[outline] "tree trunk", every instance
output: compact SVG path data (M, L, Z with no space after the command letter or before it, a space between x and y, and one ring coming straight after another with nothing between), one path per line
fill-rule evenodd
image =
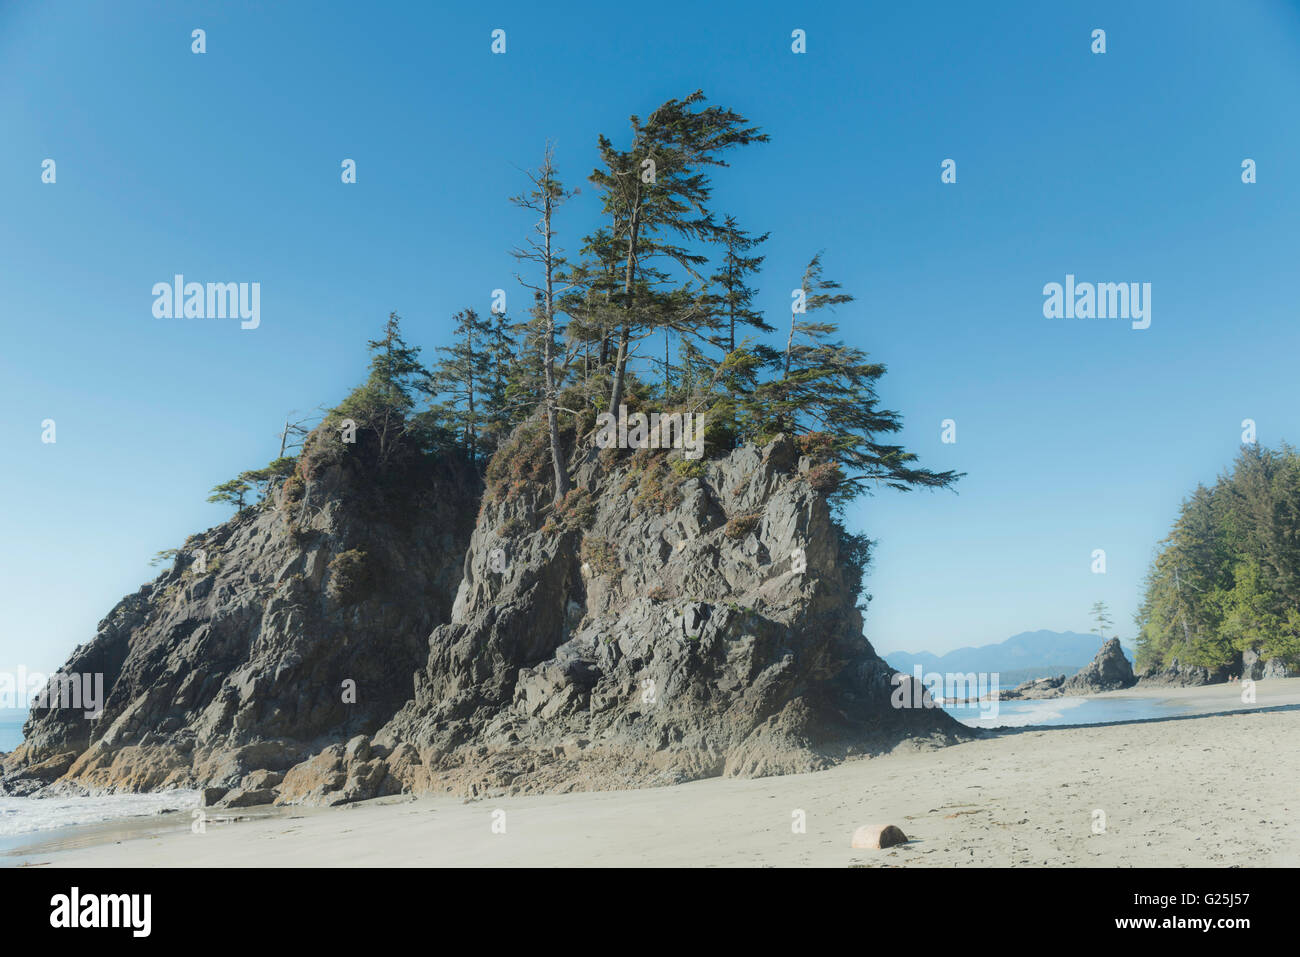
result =
M555 331L553 282L554 264L551 241L552 203L550 162L548 157L543 175L544 209L545 271L545 320L544 367L546 395L545 402L551 454L555 483L554 496L557 505L570 491L570 482L564 462L558 429L556 385L554 369L554 341Z
M630 342L630 324L631 298L635 275L636 251L639 229L638 211L634 208L631 218L627 258L625 268L624 295L624 321L621 329L609 413L616 416L623 398L625 372Z
M670 339L669 332L666 328L664 332L665 344L664 388L664 400L666 406L670 401L671 379L670 352Z
M783 378L788 378L790 369L792 347L796 324L796 313L792 312L792 319L784 357Z
M630 330L629 323L625 320L621 329L614 373L614 380L612 388L610 404L610 414L617 416L619 406L622 402L624 385L624 372L627 360Z
M477 452L475 410L475 395L473 374L470 373L468 379L468 417L466 425L468 434L470 459L471 463L477 463Z
M735 280L734 265L729 261L728 266L728 308L730 321L729 342L729 354L734 352L736 347L735 338ZM729 258L732 252L729 248Z

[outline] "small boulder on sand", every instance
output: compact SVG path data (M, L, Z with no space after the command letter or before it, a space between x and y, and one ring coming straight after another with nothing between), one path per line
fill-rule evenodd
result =
M908 842L908 838L901 829L893 825L865 825L856 829L852 837L851 847L861 849L881 849Z

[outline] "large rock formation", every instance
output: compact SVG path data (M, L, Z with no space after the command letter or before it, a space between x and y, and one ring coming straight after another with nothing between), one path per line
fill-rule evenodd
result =
M1095 694L1134 686L1137 682L1130 663L1124 653L1118 638L1111 638L1105 642L1091 663L1068 678L1063 675L1035 679L1025 682L1013 689L999 694L1000 700L1027 700Z
M899 744L948 744L971 734L886 665L864 638L856 601L867 542L845 534L827 507L835 469L808 456L788 437L709 461L688 461L680 451L579 449L572 454L573 493L553 505L545 443L534 420L496 457L474 528L480 481L462 464L412 457L380 469L377 450L362 445L344 454L317 439L272 501L185 543L172 569L119 604L64 670L103 672L108 693L104 714L92 723L63 709L33 713L24 744L4 761L5 789L20 794L45 786L141 790L176 786L203 787L204 802L231 808L276 801L332 804L405 791L559 790L651 785L714 775L762 775L820 769L849 756L887 751Z
M1117 637L1113 637L1105 642L1091 663L1064 682L1060 689L1064 695L1092 694L1128 688L1136 684L1137 679Z
M904 740L949 743L968 733L940 709L892 707L893 671L865 641L856 602L860 560L828 509L821 470L788 438L761 448L745 447L722 459L690 463L679 452L591 453L575 457L574 490L559 508L551 504L548 484L499 475L483 503L450 622L434 630L409 703L352 757L337 745L287 773L279 800L332 802L401 791L565 790L661 784L714 775L760 775L817 770L850 755L888 750ZM507 450L519 471L530 454Z
M135 791L174 786L238 786L254 771L282 771L328 742L375 730L410 696L410 673L425 662L429 630L449 617L481 483L470 467L456 459L435 462L417 455L389 455L383 467L367 432L346 448L319 431L310 439L297 471L267 502L185 542L170 569L118 604L101 623L96 638L74 651L63 672L102 674L106 696L102 716L88 721L81 709L32 710L22 746L4 759L5 790L25 794L58 778L61 784Z

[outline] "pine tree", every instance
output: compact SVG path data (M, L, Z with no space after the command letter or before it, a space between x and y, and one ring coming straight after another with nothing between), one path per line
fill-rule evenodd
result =
M245 483L257 494L259 502L265 500L276 486L292 475L298 459L292 456L280 456L263 468L245 471L238 476L239 480Z
M616 415L623 396L629 352L634 338L644 332L647 314L638 310L638 295L644 291L647 263L657 257L676 263L693 278L700 279L695 269L707 260L678 242L717 241L725 228L715 223L708 207L711 191L705 168L726 165L720 154L737 146L766 141L767 137L738 113L718 107L701 107L705 95L698 90L682 100L669 100L654 111L643 125L637 115L630 118L633 136L629 150L619 151L603 134L598 141L603 167L593 171L590 178L603 195L605 212L611 219L610 235L625 246L622 287L618 302L623 314L618 332L609 410Z
M1096 633L1105 641L1106 637L1105 632L1114 624L1111 619L1105 602L1099 600L1093 604L1090 610L1090 617L1096 623L1096 627L1092 630Z
M780 376L758 385L745 401L743 412L754 424L760 440L778 432L802 433L837 468L820 471L833 503L839 505L879 483L898 490L950 487L961 475L953 471L935 472L912 465L918 457L900 446L880 441L879 436L898 432L903 427L899 413L878 407L877 382L886 370L884 365L870 361L865 352L831 339L839 330L833 322L799 320L798 315L851 301L853 296L838 292L839 284L822 278L820 254L811 260L801 287L806 312L793 314L785 351L780 356Z
M435 406L435 412L448 429L457 437L472 463L479 463L481 437L490 417L483 407L484 396L493 371L492 356L482 346L494 338L493 324L480 318L474 309L468 308L454 314L454 345L436 349L446 356L438 362L428 377L424 389L432 396L446 396L446 401Z
M485 426L483 439L485 447L494 453L518 422L525 417L530 406L520 416L520 407L512 402L509 390L518 350L518 344L515 337L516 327L504 313L492 313L488 321L488 332L484 350L487 356L489 369L483 392Z
M1300 607L1296 587L1300 579L1300 457L1285 444L1277 451L1255 446L1244 446L1230 470L1211 487L1198 486L1180 507L1179 515L1147 571L1145 592L1136 618L1139 667L1166 665L1175 657L1184 663L1220 669L1234 661L1237 654L1251 648L1266 656L1300 662Z
M556 367L557 337L563 330L557 320L557 298L565 289L557 286L557 276L563 272L565 262L562 252L555 246L554 214L574 193L563 188L554 170L552 149L548 144L540 168L526 173L533 188L511 200L518 206L537 213L539 217L535 227L535 235L527 240L525 247L514 251L516 259L536 265L542 272L542 285L532 285L519 278L520 283L535 291L537 297L536 316L542 351L543 397L554 480L554 498L557 503L570 491L570 482L559 435L558 402L559 381Z
M241 478L236 478L217 485L213 489L206 501L213 503L229 504L235 506L237 513L242 513L246 508L246 497L251 491L249 483Z
M351 393L330 415L334 420L351 419L362 429L370 430L376 438L378 460L381 465L388 463L410 429L415 402L414 393L429 373L419 360L420 348L408 346L401 333L400 316L390 312L382 338L367 343L372 354L367 381Z
M570 342L584 353L584 373L586 378L611 372L614 352L614 330L620 325L620 312L613 298L622 289L621 266L626 257L622 244L611 237L608 231L602 228L585 238L581 249L582 261L568 267L562 278L568 290L560 295L561 310L571 318L567 329Z
M854 301L851 295L833 292L841 287L838 282L822 279L821 252L811 259L805 271L800 288L801 295L797 306L792 307L790 329L784 354L783 378L789 377L796 350L812 348L796 342L798 336L815 342L833 330L832 326L822 323L815 323L799 320L797 316L809 314L819 309Z
M749 327L759 331L770 332L774 329L764 320L762 312L752 302L757 291L745 285L747 277L759 269L765 256L746 255L770 237L768 233L753 238L738 226L734 217L729 216L724 220L723 237L725 251L720 269L710 280L718 291L712 299L717 311L717 321L726 329L725 351L728 355L737 349L737 328Z

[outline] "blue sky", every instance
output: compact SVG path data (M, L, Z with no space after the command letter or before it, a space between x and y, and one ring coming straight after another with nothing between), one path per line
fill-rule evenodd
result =
M119 598L155 575L148 558L227 516L204 499L212 485L272 457L285 413L335 402L365 373L365 342L393 309L426 354L447 341L451 313L470 304L486 312L493 287L520 297L509 252L531 223L507 202L550 138L563 178L584 190L557 225L571 251L599 219L589 174L599 132L623 143L628 117L697 88L763 126L772 142L742 151L716 176L715 206L755 232L771 231L759 301L779 325L808 257L824 248L826 271L859 299L836 313L846 339L889 365L881 396L906 419L903 439L929 466L967 471L959 493L880 493L849 509L849 524L878 540L866 631L878 650L946 650L1040 628L1087 631L1089 604L1107 600L1127 641L1146 565L1185 493L1229 464L1249 416L1265 443L1297 439L1296 222L1300 220L1300 14L1286 3L789 4L444 4L0 2L0 474L5 485L0 520L0 669L54 670ZM196 281L260 281L262 326L153 318L151 286L179 272ZM1042 287L1070 273L1082 280L1152 283L1152 327L1137 332L1121 321L1044 319ZM342 159L357 160L358 183L340 183ZM507 54L489 52L492 29L506 29ZM940 184L943 159L957 160L958 183ZM1106 29L1107 53L1089 52L1092 29ZM957 420L957 444L940 443L943 419ZM207 53L191 54L192 29L207 30ZM790 52L792 29L807 31L807 54ZM1107 574L1090 572L1094 548L1107 550ZM1240 163L1257 161L1258 183L1241 183ZM57 161L57 183L41 183L43 159ZM39 441L45 418L57 421L57 443Z

